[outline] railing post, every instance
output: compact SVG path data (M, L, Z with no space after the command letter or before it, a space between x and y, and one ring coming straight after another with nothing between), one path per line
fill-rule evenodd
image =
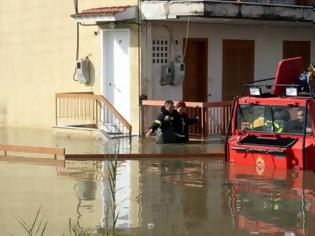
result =
M98 116L98 101L99 100L95 99L95 119L97 129L98 127L98 119L99 121Z
M204 129L205 125L204 112L204 108L202 105L201 110L201 140L203 143L204 139Z
M58 101L57 94L55 94L55 125L58 126L58 117L57 119L58 115L57 112L58 114Z
M208 131L208 107L205 107L204 110L204 136L207 137L209 132Z

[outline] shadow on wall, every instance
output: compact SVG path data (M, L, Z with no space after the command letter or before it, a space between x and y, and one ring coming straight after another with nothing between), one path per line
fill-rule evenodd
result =
M5 127L6 125L7 110L5 106L4 108L3 104L1 107L0 105L0 127Z
M95 67L93 63L91 62L93 61L90 61L89 70L90 70L89 73L90 79L89 83L86 84L86 86L94 86L95 80Z
M94 86L95 80L95 67L93 63L92 62L91 60L90 62L90 82L86 85L90 86Z

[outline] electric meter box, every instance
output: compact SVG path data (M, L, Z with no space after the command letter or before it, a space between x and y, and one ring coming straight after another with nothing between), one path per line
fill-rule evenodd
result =
M160 85L162 85L171 84L172 82L172 70L170 65L163 65L161 68L161 76Z
M177 62L173 62L169 65L165 65L161 66L161 74L160 85L178 85L182 83L185 77L185 64L183 63Z
M80 59L76 61L76 68L77 78L80 83L82 83L86 84L90 82L90 61L87 56L85 59Z
M183 63L178 62L174 62L172 63L173 73L173 84L176 85L180 84L184 81L185 75L185 64Z

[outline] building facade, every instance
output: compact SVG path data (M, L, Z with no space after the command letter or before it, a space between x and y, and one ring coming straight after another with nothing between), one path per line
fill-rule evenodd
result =
M303 56L306 66L315 60L314 1L273 0L249 1L149 1L123 0L119 1L81 0L72 2L31 0L26 3L15 0L6 1L0 8L0 54L3 58L0 68L3 83L0 89L0 126L44 128L54 127L57 112L55 94L63 92L90 92L104 96L131 125L133 134L141 134L141 119L140 98L155 99L169 99L202 102L228 100L239 93L242 84L254 80L273 77L279 60L286 57ZM76 60L88 58L90 63L89 83L80 83L75 70Z
M143 91L151 99L169 99L199 102L230 100L239 93L243 84L255 80L274 77L278 61L283 58L302 56L304 60L304 70L310 63L315 61L315 47L314 10L309 2L304 2L307 6L302 6L296 1L175 1L146 1L142 3L141 10L144 18L142 40L142 69ZM163 69L166 65L175 62L185 63L185 80L175 85L162 85L161 79L165 73ZM167 48L160 44L167 44Z
M126 10L126 14L120 12L116 1L109 1L97 0L93 1L83 0L77 1L77 6L71 1L47 1L33 0L25 2L15 0L2 2L0 9L0 56L4 59L0 66L0 70L2 74L2 83L0 95L0 125L6 127L13 126L17 127L50 128L54 126L56 113L55 94L63 92L91 92L104 95L107 81L105 77L110 75L110 68L115 65L116 71L122 72L118 75L125 78L127 82L122 84L123 88L114 87L114 82L111 90L122 91L121 100L128 109L122 111L132 125L136 134L139 121L139 66L138 60L139 46L137 15L137 9L131 6L137 6L137 0L125 0L119 1L119 5ZM107 42L114 39L112 37L123 37L123 52L119 51L123 63L113 65L105 63L114 61L108 59L112 56ZM90 62L89 83L80 83L75 73L76 59L84 59L88 57ZM73 20L74 15L89 9L97 9L101 7L106 9L104 16L100 23L95 15L87 15L88 21ZM115 101L117 106L123 107L121 103ZM81 23L78 27L77 33L77 22Z

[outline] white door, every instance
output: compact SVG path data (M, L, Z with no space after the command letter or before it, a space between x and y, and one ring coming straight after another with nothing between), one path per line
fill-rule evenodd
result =
M111 103L126 120L130 122L130 65L129 58L130 36L129 30L104 30L102 39L103 49L103 71L102 92L104 97L111 102Z

